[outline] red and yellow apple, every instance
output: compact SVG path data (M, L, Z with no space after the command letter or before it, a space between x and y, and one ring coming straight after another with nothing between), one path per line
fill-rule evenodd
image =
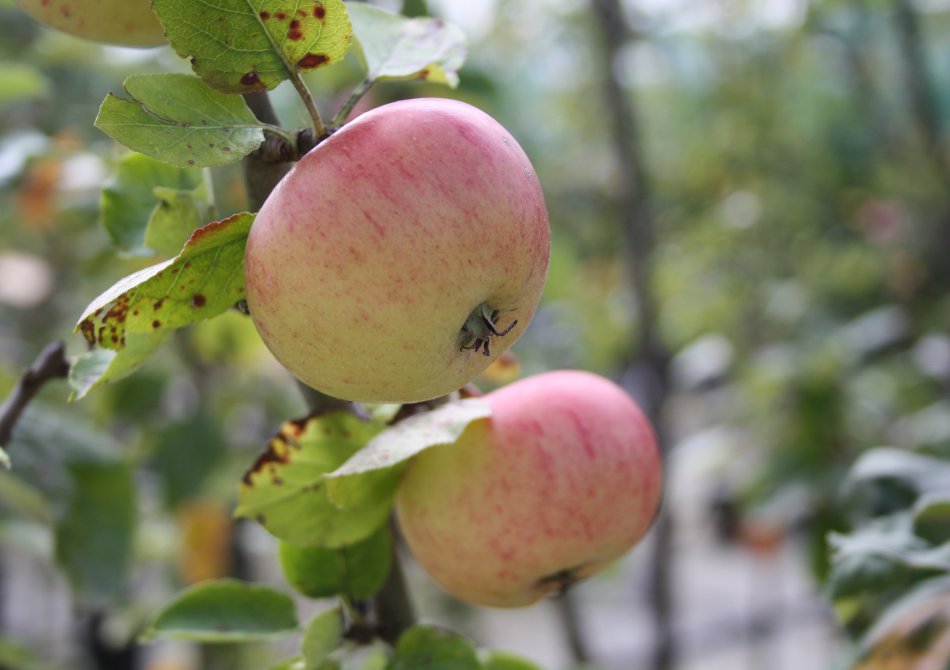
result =
M410 460L396 495L398 519L408 545L415 558L446 591L465 602L494 607L526 606L604 568L634 546L646 534L659 507L662 487L662 471L654 430L638 406L621 388L603 377L579 371L555 371L523 379L483 396L492 409L491 417L469 425L456 443L427 449Z
M547 273L550 243L548 219L540 184L525 153L511 135L487 114L465 103L444 99L414 99L387 104L362 114L310 151L275 188L256 217L248 238L245 259L247 301L255 326L278 361L303 382L331 396L355 401L417 402L447 394L468 383L520 337L536 310Z
M150 47L164 44L166 40L162 26L151 9L149 0L16 0L20 7L35 19L51 28L78 37L102 43L135 47Z

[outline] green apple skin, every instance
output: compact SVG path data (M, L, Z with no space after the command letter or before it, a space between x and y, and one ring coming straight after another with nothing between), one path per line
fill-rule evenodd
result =
M470 424L456 443L424 450L409 462L396 496L398 519L408 546L420 565L450 594L472 604L505 608L526 606L604 568L634 546L649 529L661 501L662 469L654 429L634 401L618 386L603 377L580 371L555 371L523 379L484 396L493 411L490 418Z
M527 157L512 136L487 114L467 104L447 99L411 99L384 105L362 114L309 152L275 188L256 217L245 249L245 275L248 307L262 339L279 362L304 383L331 396L353 401L406 403L428 400L451 392L467 384L519 338L535 313L546 277L550 250L550 226L540 185ZM498 329L518 323L506 336L491 338L489 356L467 347L461 326L482 302L497 312Z
M106 44L135 47L152 47L166 43L164 31L156 16L151 9L149 0L16 0L20 7L33 18L51 28L78 37Z

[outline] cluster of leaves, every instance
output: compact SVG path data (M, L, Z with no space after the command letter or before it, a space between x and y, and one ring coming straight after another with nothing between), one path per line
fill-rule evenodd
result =
M347 668L362 670L436 670L449 667L459 670L537 670L537 666L508 654L478 649L463 636L437 627L418 625L405 630L392 647L383 644L359 645L346 641L346 615L340 607L334 607L316 614L303 628L301 655L281 662L271 670L340 670ZM183 639L228 642L268 639L302 632L291 599L285 595L267 588L252 586L233 580L220 580L197 586L185 592L174 602L158 613L147 635L161 635Z
M950 461L945 454L929 454L887 447L866 452L853 467L848 482L855 509L866 509L869 513L851 533L832 535L833 560L828 582L829 593L848 632L858 640L853 667L868 669L882 667L922 667L924 663L943 663L950 638L950 496Z

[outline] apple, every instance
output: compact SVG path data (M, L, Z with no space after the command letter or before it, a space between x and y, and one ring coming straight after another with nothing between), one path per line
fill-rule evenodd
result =
M527 157L513 137L491 117L467 103L444 99L414 99L387 104L359 115L304 156L275 188L259 212L249 234L245 256L246 295L250 314L264 342L280 363L304 383L331 396L354 401L408 403L431 399L457 390L486 368L522 334L536 310L547 273L551 235L541 187Z
M85 39L107 44L136 47L152 47L166 43L164 31L156 16L151 9L149 0L16 0L20 7L35 19L51 28Z
M651 425L636 403L618 386L603 377L581 371L555 371L523 379L483 396L492 409L491 417L469 425L456 443L427 449L409 461L396 494L397 517L409 548L419 563L446 591L465 602L492 607L521 607L560 592L579 580L599 571L632 548L646 534L659 507L662 485L662 471L656 439Z

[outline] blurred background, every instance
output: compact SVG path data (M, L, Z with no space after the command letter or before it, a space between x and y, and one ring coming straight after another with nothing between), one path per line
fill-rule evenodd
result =
M664 444L668 480L663 514L646 541L608 573L578 586L568 598L517 611L476 610L449 599L411 564L407 566L422 616L469 634L481 644L519 652L547 668L750 670L848 667L851 645L828 597L829 532L849 530L855 506L844 485L848 469L865 450L884 445L946 456L950 453L950 166L946 118L950 102L950 0L407 0L405 13L439 16L458 24L470 38L469 56L456 91L415 83L380 84L370 95L371 105L409 96L453 96L472 102L497 118L522 142L544 185L553 231L552 266L541 309L509 361L479 382L486 389L524 374L565 367L593 370L622 382L653 416ZM178 333L141 371L69 405L66 383L49 384L21 421L9 447L13 471L0 470L0 669L42 668L175 670L264 668L281 654L268 645L204 648L183 643L136 646L133 638L147 616L184 584L229 574L283 586L272 538L256 525L231 522L237 481L283 420L306 412L292 379L269 357L248 318L235 311ZM0 0L0 398L48 342L64 339L71 355L85 348L72 329L86 304L117 279L157 260L117 251L100 223L100 190L111 181L120 150L92 125L100 101L130 73L188 70L166 47L142 51L102 47L42 29L7 0ZM350 56L345 64L309 76L322 111L333 113L361 76ZM218 218L247 208L239 167L212 172ZM272 95L285 126L307 125L293 88L283 84Z

